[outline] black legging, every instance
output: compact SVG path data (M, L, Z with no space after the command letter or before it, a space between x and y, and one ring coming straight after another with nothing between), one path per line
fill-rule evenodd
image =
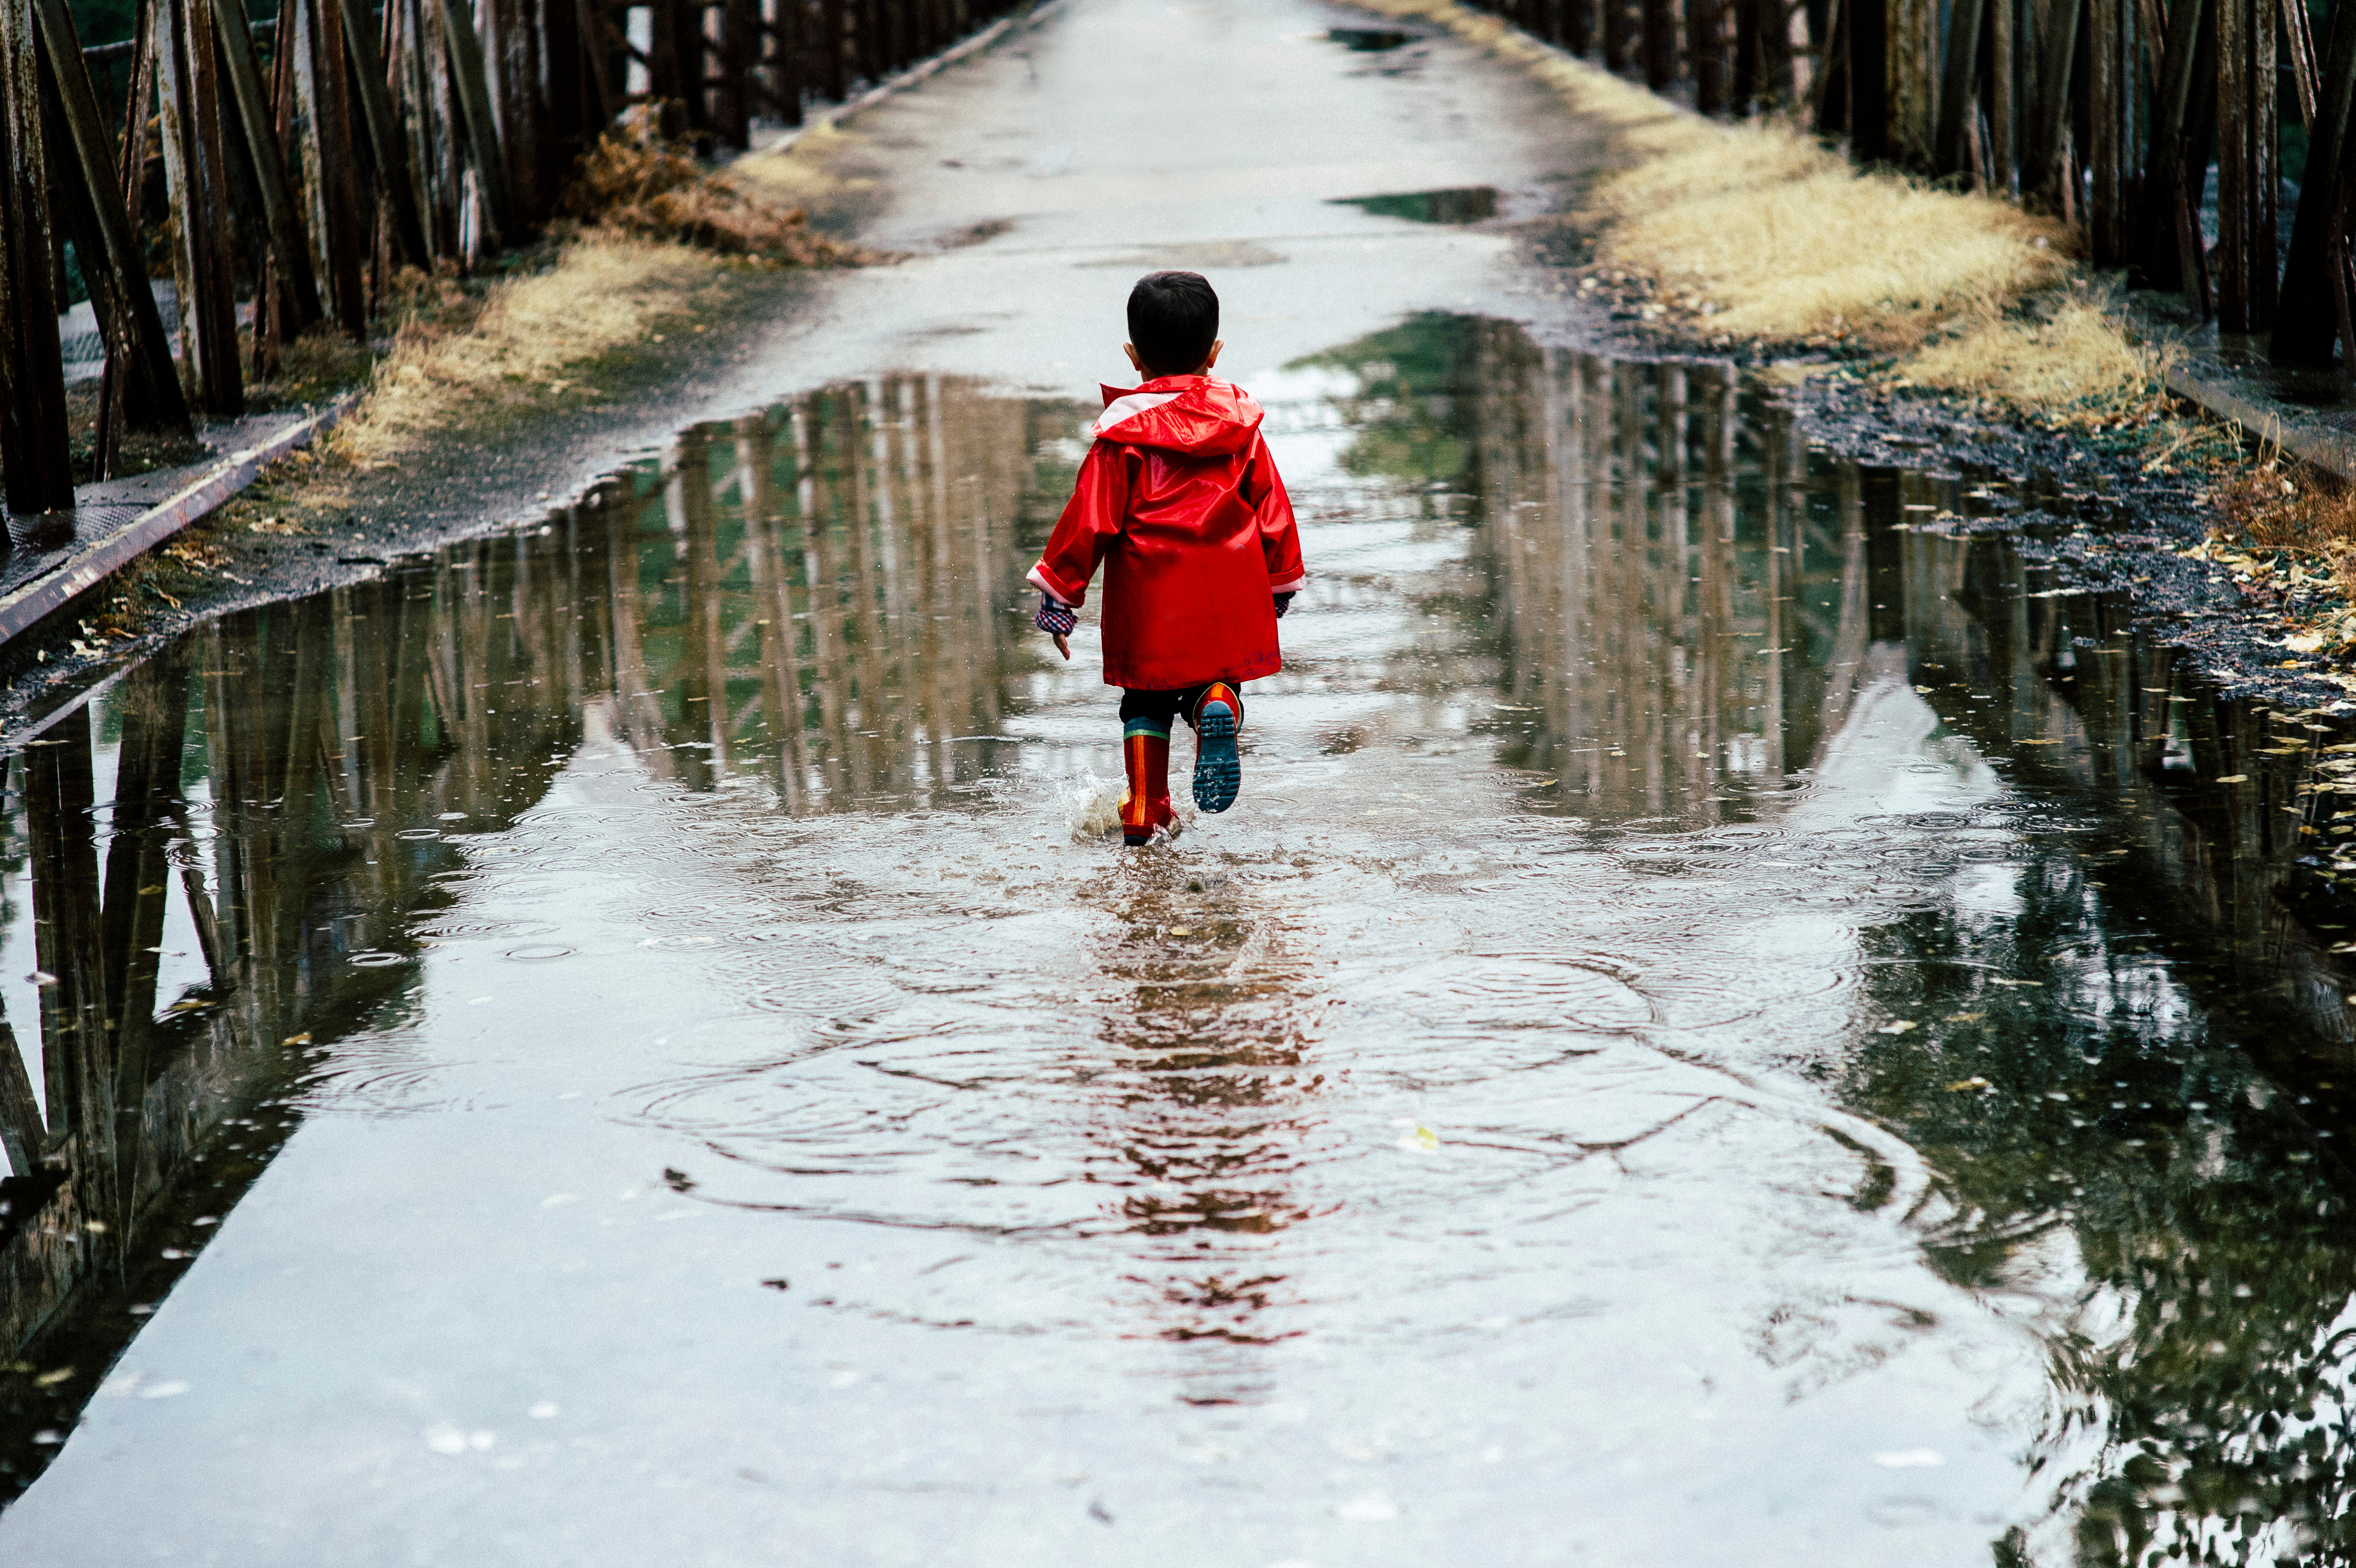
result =
M1179 690L1163 691L1124 688L1119 715L1125 724L1131 720L1142 719L1168 721L1181 717L1193 726L1201 699L1213 685L1225 684L1235 693L1240 709L1240 682L1206 682Z

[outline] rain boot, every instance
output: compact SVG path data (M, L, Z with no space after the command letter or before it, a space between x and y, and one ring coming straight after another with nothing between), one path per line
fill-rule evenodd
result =
M1240 763L1237 742L1243 714L1239 695L1226 682L1215 682L1206 688L1196 707L1194 720L1199 743L1192 787L1196 805L1205 813L1223 813L1235 802L1240 786Z
M1168 772L1170 727L1168 720L1134 719L1125 726L1123 752L1128 787L1120 804L1119 812L1125 845L1135 847L1150 844L1160 830L1174 837L1178 829L1169 794Z

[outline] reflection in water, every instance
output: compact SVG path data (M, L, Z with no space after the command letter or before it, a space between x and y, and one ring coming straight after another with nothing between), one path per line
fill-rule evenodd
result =
M621 473L571 511L521 534L455 547L383 580L241 615L193 636L52 724L10 764L6 919L17 922L28 883L34 919L27 991L37 997L38 1050L0 1036L0 1132L12 1174L0 1190L0 1341L37 1360L3 1373L11 1418L0 1427L0 1498L37 1476L111 1360L278 1147L305 1099L391 1100L423 1075L386 1033L411 1014L420 953L485 926L452 918L459 894L521 867L488 840L534 805L586 734L616 736L667 786L703 791L767 777L788 812L924 805L977 788L1004 742L994 734L1014 675L1006 610L1021 580L1016 536L1033 504L1032 453L1059 411L916 377L829 389L765 416L690 432L660 464ZM509 922L487 933L529 942L541 929ZM369 1037L356 1051L325 1049L347 1034ZM157 1008L167 969L179 993Z
M894 859L892 837L987 822L1014 782L1081 770L1110 724L1066 741L1055 682L1022 618L1021 574L1068 485L1082 411L911 375L825 389L760 416L699 429L543 524L201 632L51 726L11 761L1 851L10 1049L0 1049L5 1493L32 1483L123 1347L306 1114L434 1109L419 976L434 948L487 937L520 963L564 956L557 927L499 913L572 869L563 835L519 836L567 780L710 806L694 826L754 860L734 882L648 860L649 946L728 902L746 950L725 970L783 1030L757 1061L657 1065L630 1114L748 1174L712 1204L1023 1240L1090 1278L1108 1334L1190 1347L1176 1376L1190 1406L1266 1399L1283 1349L1333 1327L1290 1239L1336 1236L1388 1199L1334 1128L1340 1080L1396 1078L1435 1098L1489 1076L1575 1069L1600 1085L1676 1068L1704 1089L1640 1104L1618 1131L1487 1125L1495 1168L1465 1166L1451 1236L1548 1235L1547 1182L1601 1183L1736 1108L1830 1096L1813 1116L1868 1162L1856 1206L1899 1211L1936 1275L2042 1351L2043 1408L2021 1419L2036 1500L1996 1543L1999 1562L2344 1560L2351 1483L2341 1390L2352 1270L2336 1132L2349 1028L2331 921L2303 881L2299 783L2316 732L2212 699L2103 601L2056 594L2006 545L1920 526L1941 513L2003 509L2005 487L1827 463L1715 364L1628 364L1537 345L1506 324L1430 316L1290 368L1269 405L1278 430L1337 443L1325 503L1372 542L1312 586L1303 634L1406 600L1411 635L1304 645L1264 711L1319 692L1323 795L1388 722L1346 682L1406 705L1398 748L1497 784L1510 802L1461 870L1426 852L1398 889L1420 902L1501 900L1513 940L1400 958L1361 1026L1333 1016L1331 972L1373 964L1382 912L1316 901L1309 850L1092 866L1070 897L1104 919L1078 944L991 934L1051 885L1015 886L976 840ZM1677 898L1683 933L1838 909L1862 931L1851 1017L1739 1080L1699 1038L1743 1029L1741 977L1688 995L1583 929L1551 881L1582 856ZM1800 1389L1868 1307L1912 1335L1934 1331L1883 1302L1779 1307L1751 1350ZM998 1331L1097 1333L1080 1307L1025 1307L1022 1264L996 1261ZM875 1319L976 1328L873 1288L859 1308ZM1260 804L1273 822L1298 805L1277 770ZM1423 796L1353 806L1385 826Z
M1718 408L1735 395L1716 370L1542 356L1509 329L1480 333L1483 398L1541 419L1484 410L1475 424L1493 631L1504 637L1502 691L1532 722L1499 747L1500 759L1560 775L1562 809L1608 816L1776 821L1767 791L1832 770L1877 666L1926 697L1945 746L2014 770L2016 788L1916 816L1950 833L1946 852L1904 869L1923 893L1875 935L1868 972L1879 1008L1908 1027L1863 1034L1836 1068L1846 1103L1901 1133L1942 1176L1942 1191L1915 1217L1944 1275L1996 1300L2047 1298L2036 1327L2053 1347L2053 1404L2035 1452L2056 1506L2044 1529L2008 1535L1998 1560L2137 1563L2210 1552L2236 1562L2318 1548L2344 1562L2352 1447L2345 1425L2352 1289L2342 1169L2314 1158L2314 1124L2277 1102L2333 1101L2349 1032L2344 969L2286 911L2304 892L2296 785L2323 727L2213 700L2102 598L2047 592L2008 545L1890 525L1970 505L1958 483L1836 467L1807 476L1788 424L1765 412L1747 432L1755 453L1738 507ZM1813 837L1840 865L1841 833Z
M1468 224L1484 221L1497 215L1498 191L1493 187L1448 188L1340 199L1334 204L1355 206L1373 215L1437 224Z
M1181 888L1138 886L1119 894L1121 932L1099 960L1105 977L1129 989L1130 1006L1115 1012L1106 1072L1097 1082L1107 1123L1098 1136L1120 1150L1120 1216L1132 1231L1134 1311L1143 1331L1174 1341L1217 1340L1245 1348L1298 1335L1266 1315L1272 1302L1290 1302L1298 1293L1251 1243L1308 1217L1309 1202L1301 1190L1303 1138L1314 1128L1313 1098L1322 1079L1309 1059L1296 997L1304 968L1280 949L1281 918L1207 867ZM1189 1370L1187 1399L1198 1404L1245 1399L1267 1379L1248 1360L1207 1360Z

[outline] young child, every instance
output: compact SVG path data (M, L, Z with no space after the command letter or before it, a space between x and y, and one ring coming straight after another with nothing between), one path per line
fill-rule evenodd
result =
M1223 813L1239 792L1240 685L1281 668L1276 624L1306 579L1290 500L1259 431L1264 411L1237 386L1210 377L1220 351L1217 297L1205 278L1189 272L1159 272L1139 280L1128 299L1128 357L1144 384L1129 392L1109 386L1071 498L1029 581L1043 592L1035 620L1068 660L1068 637L1098 564L1106 569L1102 635L1105 684L1120 687L1127 792L1119 807L1125 844L1137 847L1179 830L1167 784L1171 721L1183 716L1198 734L1193 795L1200 810Z

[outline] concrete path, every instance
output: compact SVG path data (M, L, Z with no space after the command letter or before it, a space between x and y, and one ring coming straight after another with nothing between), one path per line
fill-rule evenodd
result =
M2004 789L1909 685L1902 649L1862 656L1863 546L1816 549L1814 581L1718 478L1722 544L1751 552L1743 583L1681 536L1640 572L1652 492L1592 481L1644 469L1642 422L1569 413L1616 372L1541 357L1507 327L1407 320L1452 311L1577 330L1498 226L1417 223L1351 199L1494 187L1506 218L1543 211L1579 169L1576 136L1531 88L1446 38L1364 54L1326 37L1364 18L1306 0L1080 0L1044 27L856 121L884 199L872 239L932 254L829 281L813 308L694 397L701 411L851 379L861 386L756 427L837 507L865 607L840 636L830 594L809 595L812 636L851 661L812 688L852 773L809 811L782 809L712 705L762 686L750 660L800 613L722 610L749 576L692 481L730 470L739 432L697 438L702 464L635 473L617 566L542 562L555 530L387 583L381 608L314 602L311 625L373 649L396 605L466 604L477 634L395 648L453 714L412 816L324 821L336 859L271 859L273 920L315 919L278 987L290 998L368 959L378 1000L308 1029L293 1132L156 1306L40 1479L0 1520L0 1563L49 1563L1046 1565L1986 1564L1993 1539L2046 1509L2020 1458L2046 1425L2048 1339L2083 1279L2059 1250L2008 1311L1928 1254L1922 1228L1948 1218L1922 1156L1838 1101L1840 1062L1895 1037L1874 991L1896 912L1952 896L1907 880ZM1141 271L1204 270L1226 301L1226 372L1265 393L1315 579L1285 626L1287 673L1253 688L1246 803L1146 858L1073 832L1074 787L1119 734L1084 635L1069 667L1020 637L1012 584L1055 498L994 482L1069 456L1098 380L1123 379L1121 301ZM1842 680L1861 689L1815 783L1789 790L1755 725L1779 613L1806 590L1806 612L1857 630ZM288 639L224 634L203 647L207 727L315 752L317 713L349 763L398 722L281 703ZM610 696L534 648L509 673L466 661L562 624L553 647L644 646ZM262 804L225 778L200 808L226 833L265 835L315 796ZM1631 789L1533 811L1527 792L1622 771ZM1513 750L1574 691L1546 773ZM397 866L435 884L416 909L369 902ZM1351 457L1388 439L1450 455L1379 471ZM1676 706L1722 677L1725 731ZM25 922L0 933L5 976L35 966ZM980 694L953 713L916 710L961 681ZM1720 816L1737 772L1756 820ZM920 453L916 400L945 414Z
M1098 381L1133 380L1119 353L1125 293L1138 274L1167 266L1205 272L1223 294L1224 371L1248 387L1254 375L1429 309L1562 318L1510 264L1515 242L1494 223L1472 230L1368 214L1349 199L1448 187L1499 187L1504 221L1547 211L1584 167L1585 143L1549 96L1441 33L1391 52L1359 53L1328 39L1329 29L1379 25L1361 12L1291 0L1260 6L1217 0L1170 5L1084 0L1035 30L860 116L850 127L883 183L884 212L866 238L917 255L903 265L844 275L820 307L767 348L760 379L778 394L883 368L972 374L1009 387L1093 397Z

